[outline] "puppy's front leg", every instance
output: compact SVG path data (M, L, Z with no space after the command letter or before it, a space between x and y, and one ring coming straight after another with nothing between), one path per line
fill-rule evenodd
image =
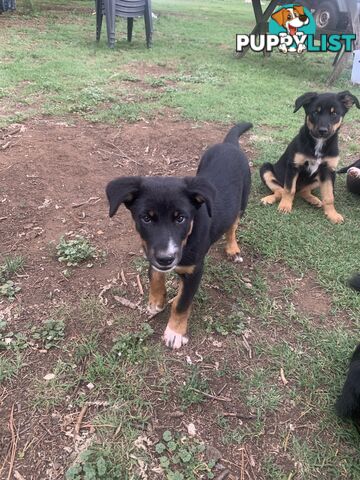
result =
M186 336L188 320L190 315L193 298L199 286L203 271L203 265L196 267L193 273L185 274L179 274L181 284L177 295L172 303L170 317L166 328L163 337L166 345L174 349L180 348L188 342L188 338Z
M321 166L319 173L320 173L320 190L324 212L327 218L334 224L342 223L344 220L343 216L336 211L334 204L334 194L335 172L330 170L325 164Z
M155 315L160 312L165 308L166 297L165 278L165 273L154 270L150 265L149 270L150 289L148 305L147 310L150 315Z
M283 213L290 213L292 209L293 202L296 191L296 185L299 173L297 169L292 165L288 165L286 171L285 177L284 188L282 194L282 198L278 206L278 210Z

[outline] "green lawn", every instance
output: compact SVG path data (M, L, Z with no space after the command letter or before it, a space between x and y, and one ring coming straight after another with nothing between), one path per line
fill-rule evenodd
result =
M134 43L128 44L125 38L125 22L117 22L117 45L113 51L107 48L105 24L99 46L95 42L95 18L92 14L93 1L33 1L35 9L30 15L19 0L19 14L0 16L0 128L15 122L29 122L40 116L114 124L124 121L135 122L171 112L190 122L210 122L229 125L238 120L253 121L254 127L249 140L254 168L252 195L238 238L254 264L250 289L245 288L238 268L221 266L216 258L209 258L206 277L197 299L192 335L199 339L203 331L203 319L207 318L207 335L218 336L229 348L227 368L212 373L211 381L223 380L239 386L233 395L255 414L256 421L237 428L227 417L218 414L218 445L231 449L249 442L258 453L259 479L360 479L357 432L354 428L337 420L333 413L333 405L343 380L349 355L359 339L360 297L346 287L346 281L353 272L360 269L360 200L346 191L344 177L337 178L336 203L338 211L345 216L345 224L333 226L321 213L297 199L291 215L280 215L274 207L263 208L259 201L265 192L256 169L265 161L276 161L303 122L303 112L292 113L295 99L306 91L328 91L325 82L331 71L332 55L307 54L300 57L274 53L269 59L253 53L240 60L234 58L235 34L250 32L254 22L251 6L239 0L154 0L153 9L156 14L153 49L146 49L142 20L135 21ZM115 324L124 325L128 319L141 332L121 338L110 353L102 350L97 324L113 318L113 312L88 300L60 316L65 325L74 316L81 321L91 317L90 335L71 343L59 338L64 358L57 358L53 368L61 382L49 384L36 379L30 404L46 415L63 405L70 390L82 380L95 383L112 405L123 404L121 411L114 409L94 417L94 424L100 424L97 446L69 478L76 480L84 478L131 479L146 478L129 474L137 460L127 454L138 436L144 432L159 404L169 409L179 408L201 416L194 406L206 404L207 380L202 378L204 364L190 371L185 360L166 354L157 342L149 342L150 332L139 327L139 317L115 318ZM329 304L328 315L320 317L295 310L292 295L302 277L311 277L314 285L321 286ZM342 161L359 158L360 111L355 108L346 116L340 139ZM13 386L23 365L18 339L15 350L0 355L0 381ZM244 355L244 368L232 368L232 362L242 345L238 340L247 328L251 333L255 359L252 365ZM307 434L300 427L293 430L279 412L292 412L306 416ZM349 86L349 68L333 87L333 91L349 89L360 98L360 88ZM276 433L282 454L280 462L269 432L274 427L269 419L280 418ZM199 467L200 454L194 449L188 464L194 479ZM282 367L291 381L287 390L279 386L278 375ZM204 285L212 285L225 292L219 312L216 294ZM159 392L159 402L145 395L148 388ZM98 477L85 477L86 465L98 473ZM86 368L79 373L72 365L84 360ZM141 460L150 464L155 458L143 453ZM271 284L272 273L278 286L276 296ZM304 303L310 291L299 289ZM75 405L84 405L85 397L75 399ZM165 472L171 471L171 466L163 460ZM153 371L157 372L157 379L148 380ZM139 272L145 275L145 267L140 263ZM180 448L175 440L171 448ZM184 478L168 475L173 480ZM107 477L99 474L105 469Z

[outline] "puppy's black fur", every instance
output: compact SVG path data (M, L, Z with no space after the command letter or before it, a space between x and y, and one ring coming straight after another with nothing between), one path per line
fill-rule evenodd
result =
M348 283L349 283L349 286L355 290L360 292L360 273L356 274L354 274L353 277L351 277Z
M313 92L307 93L296 99L294 113L303 107L305 111L305 123L300 130L298 135L294 138L278 161L273 165L269 163L263 164L260 170L260 175L263 182L272 190L273 194L262 199L263 204L270 204L280 201L279 211L286 213L291 211L294 197L296 192L312 205L319 207L323 206L326 216L334 223L339 223L344 220L336 211L334 207L333 190L335 178L335 170L339 160L338 132L344 116L354 103L360 109L359 100L347 90L338 94L328 93L320 94ZM322 202L311 193L312 189L320 187Z
M337 173L341 174L343 173L347 173L347 187L350 192L355 194L360 195L360 159L348 166L342 168L337 171Z
M130 211L141 239L145 253L150 263L150 285L149 312L155 314L165 307L165 286L164 273L173 269L180 275L182 286L178 295L172 305L171 315L164 337L166 344L177 349L187 342L185 334L192 301L200 282L203 270L204 258L211 245L226 232L227 238L225 249L228 255L239 261L240 251L236 242L235 232L239 216L244 212L247 205L251 180L248 160L239 146L239 136L253 126L249 122L235 125L229 132L222 143L208 149L203 155L195 177L120 177L110 182L107 186L106 191L110 206L110 218L114 215L122 202Z
M357 424L360 420L360 343L356 348L352 356L349 367L348 374L341 393L336 403L336 412L340 417L354 420Z

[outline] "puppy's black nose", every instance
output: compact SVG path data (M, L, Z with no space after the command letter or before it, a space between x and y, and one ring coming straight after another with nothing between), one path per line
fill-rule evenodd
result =
M326 136L329 132L328 128L324 127L320 127L319 130L320 137L321 136Z
M156 256L156 260L159 265L165 267L166 267L170 265L174 262L175 258L175 256L166 255L162 255L160 256Z
M305 22L306 21L308 17L305 15L300 15L299 18L302 22Z

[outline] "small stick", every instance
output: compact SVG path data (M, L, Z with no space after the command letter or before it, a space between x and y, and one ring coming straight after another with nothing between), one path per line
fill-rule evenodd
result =
M78 437L80 433L81 425L83 419L87 411L89 405L86 402L82 408L80 412L79 416L74 429L74 437Z
M241 452L241 476L240 480L244 480L244 472L245 468L244 461L244 450L242 447Z
M90 197L88 200L77 204L72 204L72 208L78 208L86 204L89 204L93 200L95 205L99 200L100 202L100 197Z
M285 376L283 368L280 368L280 377L283 384L285 386L289 383Z
M124 285L127 285L127 283L125 275L123 270L122 268L120 274L123 284L124 282Z
M140 308L139 304L136 304L123 297L120 297L115 295L114 297L115 301L126 307L133 309L139 309L142 311L141 306Z
M10 480L12 475L12 470L13 470L16 453L17 445L17 439L14 426L14 405L13 403L10 415L9 424L9 428L11 432L11 448L10 465L7 480Z
M6 220L8 217L6 216L2 217L0 217L0 221Z
M219 397L203 392L200 390L193 388L192 389L192 390L205 396L206 397L216 400L226 402L230 402L231 400L231 399L223 397Z
M139 273L136 277L137 284L141 295L143 296L144 294L144 292L141 282Z

